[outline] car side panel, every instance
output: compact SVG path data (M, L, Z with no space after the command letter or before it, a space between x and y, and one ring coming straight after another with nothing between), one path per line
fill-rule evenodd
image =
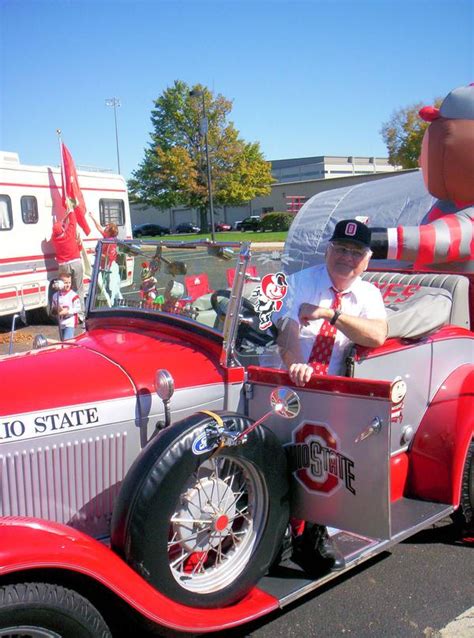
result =
M219 347L205 349L198 341L186 344L172 336L145 329L142 334L117 328L110 323L107 330L95 328L67 343L2 359L2 392L0 427L0 515L36 516L69 524L96 536L107 535L114 501L121 482L133 461L152 435L158 423L164 421L164 406L155 391L155 373L159 367L167 368L173 376L176 390L169 404L174 421L200 410L224 410L226 385L241 387L243 371L230 373L219 365ZM20 377L25 379L24 387L18 384Z
M121 402L97 404L92 408L99 423L73 431L63 431L5 443L0 446L1 516L34 516L45 520L61 522L83 530L96 537L108 535L113 504L126 471L140 450L139 432L135 427L133 421L135 401ZM32 422L49 424L48 414L32 414L20 417L24 423ZM63 409L56 409L56 414L70 414L81 407L70 406ZM115 416L111 413L116 410Z
M404 349L382 354L378 357L375 351L368 359L363 359L356 363L354 373L354 378L375 379L385 379L392 382L398 377L402 378L408 387L398 419L392 419L390 451L393 455L407 448L407 444L402 439L404 427L408 424L415 429L419 426L428 403L430 387L430 380L432 376L432 348L430 343L419 343L412 346L407 345Z
M120 485L132 463L153 434L158 423L164 423L163 403L156 395L140 394L130 398L52 407L48 409L13 415L2 419L0 426L3 434L0 444L0 516L34 516L67 524L97 537L108 536L111 516ZM176 391L171 400L172 420L178 420L203 409L221 411L225 406L222 386L217 384L199 388L184 388Z
M392 419L391 448L392 455L409 448L403 437L404 430L408 425L416 431L425 416L427 409L447 378L458 368L474 361L474 339L465 331L460 331L455 338L447 331L440 331L439 333L410 343L397 342L400 347L396 347L396 341L391 349L385 346L370 352L368 358L363 358L356 362L354 374L355 378L369 378L386 379L392 381L400 377L406 382L407 392L400 410Z

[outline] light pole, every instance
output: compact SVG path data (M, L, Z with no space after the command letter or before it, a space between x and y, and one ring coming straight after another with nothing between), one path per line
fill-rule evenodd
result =
M118 133L117 118L116 109L121 106L120 100L114 96L113 98L107 99L105 101L106 106L113 107L114 111L115 130L116 144L117 163L118 167L118 172L120 175L120 161L119 150Z
M212 190L211 167L209 156L208 137L208 120L206 112L204 92L200 90L195 89L190 91L189 95L192 97L202 97L202 104L203 116L200 123L200 132L204 137L205 141L205 145L207 168L208 193L210 214L211 234L211 238L213 242L215 240L214 216Z

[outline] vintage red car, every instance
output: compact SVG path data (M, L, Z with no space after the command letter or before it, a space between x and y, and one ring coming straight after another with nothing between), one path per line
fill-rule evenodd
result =
M151 625L192 633L224 630L270 613L341 574L332 571L314 579L288 560L284 569L276 565L290 515L333 527L333 538L347 561L343 573L451 513L465 527L473 522L474 332L473 275L380 271L364 275L378 284L391 308L390 339L376 350L356 348L348 354L344 375L313 378L305 388L294 388L281 364L270 314L279 306L265 292L265 276L281 283L287 264L279 251L250 252L249 243L117 241L122 280L133 284L113 288L106 259L96 258L89 297L85 332L73 339L0 358L2 392L0 430L1 506L0 531L0 631L29 636L111 636L131 612Z

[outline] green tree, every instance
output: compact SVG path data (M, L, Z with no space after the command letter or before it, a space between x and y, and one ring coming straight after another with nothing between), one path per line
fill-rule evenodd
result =
M145 151L144 159L128 183L132 199L160 208L182 205L200 209L201 226L205 231L208 227L207 212L209 205L205 140L200 131L200 126L203 115L202 101L204 101L208 123L208 144L212 178L213 201L216 206L241 204L257 196L269 194L272 180L270 163L265 161L258 143L250 143L242 140L232 122L228 122L227 118L232 108L232 103L220 94L216 96L208 89L200 85L192 86L193 92L202 92L203 96L190 96L190 88L185 82L176 81L155 101L151 116L153 129L150 146Z
M401 108L393 113L389 121L383 124L380 132L388 149L389 163L395 166L401 166L406 169L410 168L414 168L418 166L418 159L420 154L422 138L428 124L419 117L418 112L423 106L422 102ZM439 107L442 100L440 97L435 100L435 105Z

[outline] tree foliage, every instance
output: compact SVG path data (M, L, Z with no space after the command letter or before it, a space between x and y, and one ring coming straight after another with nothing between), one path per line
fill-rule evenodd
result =
M258 143L249 143L241 139L232 122L228 122L227 118L232 108L232 103L220 94L216 96L208 89L200 85L193 86L192 90L202 95L190 96L190 88L185 82L176 81L155 101L151 116L153 130L149 147L145 151L144 159L129 181L129 190L133 199L159 208L167 208L178 205L201 209L201 227L206 228L206 210L209 206L205 136L201 134L204 102L208 125L208 146L211 169L213 201L216 206L241 204L257 196L269 194L272 180L270 163L265 161Z
M261 222L261 227L263 231L288 231L292 222L294 221L295 215L287 212L272 212L264 215Z
M405 107L401 108L393 113L389 121L383 124L380 132L388 149L389 163L395 166L401 166L405 169L417 167L421 148L422 139L428 124L419 117L418 112L425 104L418 103ZM435 105L439 107L442 100L440 97L435 100Z

